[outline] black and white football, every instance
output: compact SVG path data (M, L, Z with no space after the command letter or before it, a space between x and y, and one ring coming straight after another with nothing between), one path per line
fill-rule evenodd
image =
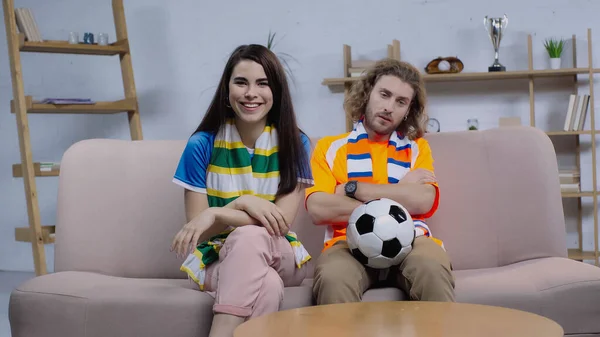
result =
M350 216L346 233L348 245L354 257L363 264L372 268L383 269L400 264L410 252L415 238L415 228L413 220L407 210L400 204L390 199L382 198L369 201L357 207Z

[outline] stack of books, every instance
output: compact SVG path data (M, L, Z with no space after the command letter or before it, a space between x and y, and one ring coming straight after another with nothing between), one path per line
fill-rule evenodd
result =
M586 117L588 112L590 95L586 94L582 95L571 94L570 97L563 130L566 131L582 131L584 127Z
M559 178L560 182L561 192L566 193L577 193L581 191L580 184L580 173L576 170L559 170Z
M24 34L27 41L34 42L43 42L38 26L34 17L30 9L28 8L15 8L15 16L17 27L19 32Z

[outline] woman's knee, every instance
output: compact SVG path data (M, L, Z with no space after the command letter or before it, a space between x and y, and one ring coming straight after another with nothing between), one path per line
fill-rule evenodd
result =
M265 228L253 225L239 227L232 231L228 236L225 242L225 250L229 255L233 250L246 256L245 254L251 254L255 252L260 254L265 253L269 253L273 251L273 242Z
M264 227L255 225L248 225L242 226L236 228L228 235L227 240L233 239L234 240L244 240L247 238L253 238L253 240L262 239L269 239L270 235Z
M251 317L256 317L265 314L278 311L283 300L284 290L284 285L283 281L276 271L273 268L269 268L268 272L264 276L262 285L260 289L254 306L252 312Z

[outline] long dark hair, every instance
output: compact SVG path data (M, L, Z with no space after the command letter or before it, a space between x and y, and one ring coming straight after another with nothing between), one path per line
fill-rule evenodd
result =
M301 131L298 127L286 76L284 68L275 54L264 46L255 44L238 46L232 53L226 64L214 96L202 121L194 132L206 131L216 133L228 118L234 118L235 114L228 102L229 92L229 82L234 68L241 60L251 60L261 65L264 69L269 85L273 94L273 105L267 116L267 124L274 124L278 133L278 159L280 175L280 182L276 196L285 195L295 190L298 184L298 177L311 177L307 173L309 162L301 140Z

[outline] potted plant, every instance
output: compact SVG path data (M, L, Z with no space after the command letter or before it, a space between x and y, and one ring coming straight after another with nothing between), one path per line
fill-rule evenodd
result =
M270 50L274 52L283 65L288 76L295 85L295 79L292 72L291 68L289 65L288 60L292 60L297 62L297 60L292 56L286 53L282 52L276 52L275 53L274 48L276 44L275 41L275 37L276 33L271 33L273 32L269 31L267 44L266 47Z
M560 69L561 65L561 55L563 51L564 46L564 42L562 39L558 40L553 38L549 38L544 42L544 46L548 53L550 60L550 65L551 69Z

